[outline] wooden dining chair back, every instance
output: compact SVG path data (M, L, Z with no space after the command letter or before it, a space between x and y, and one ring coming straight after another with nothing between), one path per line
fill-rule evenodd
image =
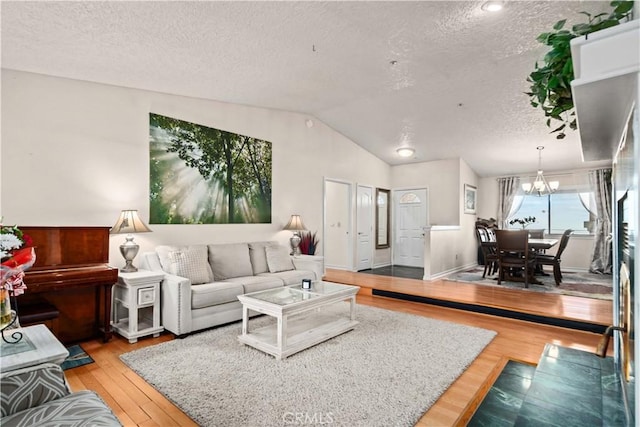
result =
M529 237L535 239L543 239L544 237L544 229L530 229L529 232Z
M555 255L539 254L536 257L536 261L540 266L547 265L553 266L553 270L554 278L556 286L559 286L562 280L562 276L560 264L561 262L561 257L568 244L570 236L573 230L572 229L568 229L564 231L559 244L558 249Z
M487 272L491 275L498 271L498 265L497 263L498 259L495 244L491 242L489 231L486 227L480 226L476 226L476 233L483 257L484 265L483 278L486 277Z
M528 242L529 234L527 230L496 230L496 241L499 271L498 280L499 285L508 272L514 275L514 273L521 272L525 283L525 288L528 288L530 278L533 273L535 266L536 258L533 252L529 250Z

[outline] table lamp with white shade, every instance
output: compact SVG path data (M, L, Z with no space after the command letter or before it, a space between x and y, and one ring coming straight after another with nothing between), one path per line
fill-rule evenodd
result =
M139 251L139 245L133 241L133 233L149 232L153 231L139 218L137 210L123 210L120 215L117 221L110 231L110 234L126 234L125 241L120 247L120 251L125 260L126 264L120 271L125 272L135 272L139 270L131 263Z
M299 214L293 214L288 222L283 229L285 230L294 231L293 235L290 239L290 242L292 250L291 255L301 255L300 251L299 246L301 240L300 231L307 230L303 223Z

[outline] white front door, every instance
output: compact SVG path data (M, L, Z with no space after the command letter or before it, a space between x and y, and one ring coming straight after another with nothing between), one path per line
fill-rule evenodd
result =
M330 268L347 270L351 271L353 267L353 263L351 229L351 207L352 187L350 183L335 180L325 179L325 186L324 237L323 250L325 267Z
M427 189L413 189L411 190L399 190L394 192L395 231L394 236L395 248L393 252L394 265L410 266L415 267L424 267L424 246L425 228L427 225Z
M373 264L373 187L358 185L357 190L357 201L356 205L357 217L357 271L371 269Z

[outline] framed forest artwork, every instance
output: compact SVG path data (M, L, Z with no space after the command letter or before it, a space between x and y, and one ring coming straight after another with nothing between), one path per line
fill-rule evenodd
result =
M272 143L263 140L156 114L150 113L150 224L209 224L232 223L271 223Z

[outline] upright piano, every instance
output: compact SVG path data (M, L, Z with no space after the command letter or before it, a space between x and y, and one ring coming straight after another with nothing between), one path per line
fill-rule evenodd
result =
M59 312L56 335L64 344L90 339L100 335L107 342L111 337L111 289L118 279L118 269L108 265L109 247L109 227L42 227L20 226L21 230L32 238L36 253L36 263L25 274L24 281L27 287L25 293L17 298L19 316L21 307L46 303L55 306Z

